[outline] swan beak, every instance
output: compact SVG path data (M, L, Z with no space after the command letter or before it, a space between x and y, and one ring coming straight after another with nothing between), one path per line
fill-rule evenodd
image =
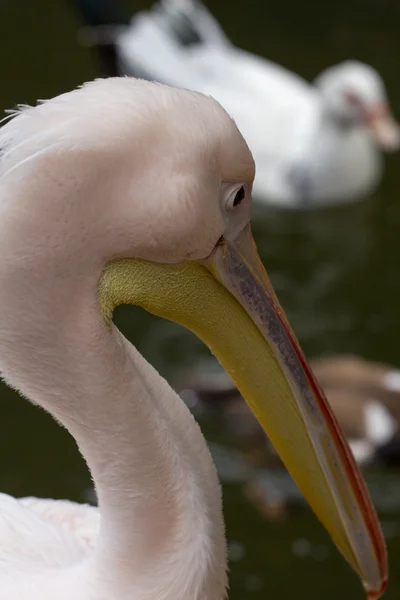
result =
M232 244L222 239L205 264L213 275L237 300L237 313L227 319L221 306L220 319L236 338L236 345L229 348L228 359L212 349L232 378L314 511L330 534L337 547L359 575L370 598L377 598L383 593L387 580L387 559L385 545L376 514L364 482L344 437L325 397L314 377L274 292L272 286L259 258L249 225ZM242 308L257 327L242 332Z
M390 152L394 152L400 148L400 126L395 120L386 106L378 106L377 108L368 112L366 118L367 126L374 140L383 151Z

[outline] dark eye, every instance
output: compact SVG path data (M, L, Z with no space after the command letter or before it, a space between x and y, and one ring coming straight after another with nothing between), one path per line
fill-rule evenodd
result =
M239 205L244 198L245 196L245 189L243 185L238 191L235 196L233 202L233 207L235 207Z
M229 183L228 190L230 187L230 193L226 201L225 210L230 211L239 206L241 202L245 199L246 195L246 191L247 185L243 185L239 188L233 189Z

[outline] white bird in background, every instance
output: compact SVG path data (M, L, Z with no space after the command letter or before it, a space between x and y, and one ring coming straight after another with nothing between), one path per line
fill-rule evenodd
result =
M71 432L90 469L99 499L99 509L62 501L0 497L0 600L223 600L226 596L226 548L220 489L216 472L201 432L181 399L112 324L112 311L117 304L135 304L188 327L205 341L238 386L333 540L361 578L371 600L381 596L388 580L386 551L376 514L358 469L325 400L318 389L258 257L249 226L254 165L251 153L233 121L211 97L130 78L100 80L31 108L23 108L0 132L0 370L7 383L50 413Z
M202 92L216 98L234 119L251 147L257 166L253 195L257 201L293 208L310 208L359 199L375 190L382 176L383 164L381 151L396 151L400 146L400 128L391 114L383 81L373 67L353 60L326 69L312 84L281 66L240 49L231 44L216 21L199 0L160 0L151 10L134 14L128 26L97 31L98 41L113 40L118 73L132 75ZM105 0L100 0L96 8L102 12L102 19L113 20L113 9ZM97 22L93 12L83 12L87 21ZM82 9L87 0L75 0Z

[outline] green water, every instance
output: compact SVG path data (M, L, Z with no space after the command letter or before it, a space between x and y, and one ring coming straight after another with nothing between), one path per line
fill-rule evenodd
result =
M400 261L400 154L388 158L385 178L378 192L363 202L349 206L312 213L297 214L266 209L256 216L254 231L263 260L302 345L309 356L332 352L354 352L369 358L400 364L398 347L400 280L397 274ZM236 44L276 60L312 79L323 67L349 57L372 63L385 78L394 112L400 117L399 35L400 5L394 0L343 0L330 4L304 0L259 1L215 0L212 9ZM299 510L285 523L270 523L246 502L240 483L231 481L224 484L225 511L232 554L231 579L231 600L295 597L299 592L309 600L363 597L358 582L336 552L309 510ZM0 109L9 108L18 103L30 103L62 92L98 75L96 56L76 44L77 19L68 2L3 0L0 6L1 72ZM0 390L0 489L11 494L63 497L84 501L90 498L91 480L71 438L48 417L2 386ZM192 336L178 327L144 315L141 311L121 309L116 316L119 326L162 373L172 376L178 366L189 365L206 350ZM387 533L392 576L386 598L397 599L400 589L400 472L366 474Z

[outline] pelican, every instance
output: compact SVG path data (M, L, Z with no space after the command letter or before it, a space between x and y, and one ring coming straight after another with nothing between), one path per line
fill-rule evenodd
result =
M104 26L93 28L92 38L96 39L106 65L115 73L133 75L175 86L188 88L212 95L232 115L252 150L257 166L253 198L261 203L296 209L315 208L361 199L376 189L383 174L382 151L393 152L400 148L400 128L391 113L383 79L373 67L352 59L327 68L311 83L280 65L245 51L233 45L214 18L200 0L159 0L151 9L134 14L130 20L119 11L115 2L100 0L95 8L85 0L74 0L82 9L87 24Z
M27 498L20 500L2 494L0 501L0 600L198 600L227 598L226 549L220 485L206 443L192 415L178 395L112 324L113 309L120 304L134 304L186 326L201 338L230 373L340 551L360 577L371 600L383 594L387 579L387 554L376 515L364 483L328 405L317 386L260 262L250 231L251 191L254 174L254 160L236 125L215 100L196 93L129 78L99 80L30 108L21 108L0 132L0 369L4 380L21 394L53 415L72 434L90 470L98 496L98 509L63 501Z

